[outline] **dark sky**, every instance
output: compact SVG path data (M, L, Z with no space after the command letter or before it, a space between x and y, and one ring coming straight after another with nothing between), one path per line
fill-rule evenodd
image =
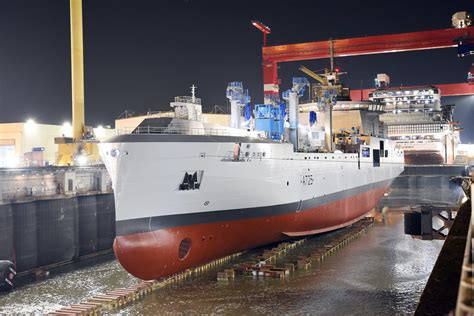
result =
M271 1L137 0L84 0L84 20L86 121L88 125L109 124L126 109L140 113L149 110L167 110L169 101L176 95L188 94L190 85L195 84L207 111L216 104L226 105L225 90L228 81L242 81L256 103L262 102L263 95L261 65L262 34L251 26L250 19L261 20L272 28L268 43L272 45L310 41L425 30L451 27L451 15L457 11L467 10L474 13L474 1L439 0L435 1ZM0 0L0 122L23 121L31 116L39 122L60 124L70 118L70 67L69 0ZM458 59L454 48L448 49L344 58L336 59L336 65L348 72L343 81L354 89L359 89L362 79L364 87L371 87L376 73L385 72L391 76L393 85L406 85L465 82L466 75L473 58ZM461 119L465 128L464 141L474 142L474 97L465 97L447 101L459 103L457 118ZM301 62L281 64L279 73L282 80L281 90L289 88L291 77L302 75L297 69ZM306 66L317 70L328 64L328 60L304 61Z

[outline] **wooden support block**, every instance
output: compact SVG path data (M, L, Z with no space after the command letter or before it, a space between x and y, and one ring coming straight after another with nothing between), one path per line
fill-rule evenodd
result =
M276 267L269 270L274 271L275 271L284 275L285 277L285 275L289 275L289 269L285 268L278 268Z
M90 313L91 309L89 308L82 307L78 306L72 306L71 304L71 306L61 309L62 310L66 310L74 311L82 315L86 315L86 314Z
M310 267L310 263L306 262L298 262L298 269L306 270Z
M217 276L217 280L220 281L228 281L229 278L227 273L225 272L218 272Z
M82 311L77 309L65 307L58 310L58 312L63 313L68 313L70 315L84 315L86 314Z
M285 265L284 265L287 270L288 268L288 271L294 272L295 268L295 265L292 263L285 263Z
M234 277L235 279L235 270L233 269L225 269L224 272L226 273L228 277L233 279Z
M306 259L308 258L301 258L297 261L298 269L304 269L304 270L308 268L310 264L309 260Z

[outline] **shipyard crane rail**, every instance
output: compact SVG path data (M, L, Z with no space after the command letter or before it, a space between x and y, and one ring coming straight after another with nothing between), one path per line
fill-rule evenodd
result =
M297 61L335 57L343 57L387 53L402 52L420 50L448 48L458 46L458 42L474 38L474 26L469 27L444 29L425 31L363 37L333 40L329 40L296 44L292 44L273 46L266 46L262 47L263 65L264 89L265 96L269 97L279 94L278 63L284 62ZM463 84L456 84L457 86L451 87L460 94L472 94L472 91Z

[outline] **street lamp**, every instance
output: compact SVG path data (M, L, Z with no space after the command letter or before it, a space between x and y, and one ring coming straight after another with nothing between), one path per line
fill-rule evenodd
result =
M254 20L250 22L252 23L252 25L258 29L263 33L263 46L266 46L266 42L267 34L269 34L271 33L271 29L267 26L261 22L259 21Z

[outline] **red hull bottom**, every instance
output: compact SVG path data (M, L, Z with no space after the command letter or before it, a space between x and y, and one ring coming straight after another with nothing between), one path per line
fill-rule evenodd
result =
M134 276L144 280L159 279L211 261L218 258L244 250L290 238L290 236L296 236L320 233L344 227L356 221L374 208L387 190L387 186L366 192L314 208L290 213L284 215L260 217L238 220L200 224L162 229L153 231L122 236L117 236L114 243L114 249L116 256L123 267ZM180 259L180 246L184 239L191 240L189 252L184 251L185 257ZM181 257L183 257L183 249L181 249Z

